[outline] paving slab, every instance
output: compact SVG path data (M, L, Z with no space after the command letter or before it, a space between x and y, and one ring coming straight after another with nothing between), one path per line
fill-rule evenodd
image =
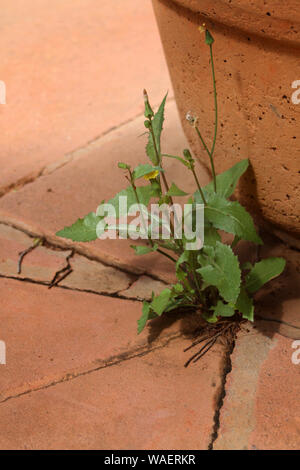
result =
M55 237L55 233L66 225L70 225L79 217L83 217L91 211L95 211L103 199L107 200L128 185L123 172L117 168L117 163L122 160L134 166L146 162L145 150L146 136L140 136L144 131L143 121L145 117L141 116L133 121L117 129L82 151L71 161L51 174L40 177L34 183L26 185L18 191L10 193L0 199L0 221L7 220L34 233L45 236L54 243L61 243L64 247L73 246L91 257L112 265L121 267L129 271L141 274L147 272L167 282L172 282L174 278L174 270L173 263L157 254L150 254L143 256L136 256L130 246L133 240L98 240L94 242L83 244L79 243L71 244L65 240ZM170 101L166 107L166 117L162 145L163 151L176 155L181 154L187 143L182 131L175 103ZM169 177L169 182L176 181L180 187L188 192L194 192L195 184L190 172L174 159L168 159L165 164L165 168ZM206 184L210 179L205 169L199 166L197 170L201 184Z
M170 81L150 0L126 0L126 8L123 0L101 0L101 4L96 0L54 0L50 2L31 0L14 2L5 2L1 9L1 79L6 85L6 105L0 105L1 147L0 162L1 166L0 193L10 188L36 177L46 165L55 162L116 126L131 119L142 112L142 90L147 87L156 105L167 90L172 94Z
M295 351L292 340L269 331L267 323L263 329L257 330L249 327L238 336L235 348L231 357L232 363L232 371L228 374L225 389L226 393L220 415L220 426L218 432L218 436L213 448L219 450L268 450L295 450L300 448L300 408L299 403L300 381L300 364L292 363L292 355Z
M282 275L265 286L264 289L256 294L256 311L258 316L268 320L269 324L268 328L275 333L277 332L289 338L300 339L300 317L299 313L300 307L300 300L299 296L300 286L300 252L294 249L292 249L269 234L264 234L265 244L262 248L260 255L263 258L271 256L279 256L286 259L286 267Z
M211 351L194 367L184 368L184 356L182 350L187 344L186 340L178 339L170 343L165 347L89 374L74 379L0 404L0 449L119 449L123 450L138 449L162 449L166 450L195 449L208 449L214 424L214 413L221 383L221 373L223 358L223 351L221 345Z
M97 293L115 294L123 290L127 290L135 279L136 278L131 275L112 267L103 265L101 262L88 259L82 256L75 254L70 260L70 264L72 271L68 276L59 283L60 286L65 286L74 289L89 291Z
M55 276L56 272L64 268L67 264L66 257L71 254L70 250L61 251L55 250L42 246L36 246L33 251L29 252L23 259L21 267L21 272L19 275L19 263L20 253L34 245L34 239L21 231L9 226L0 223L0 275L5 276L26 279L26 278L37 281L50 283Z
M143 275L138 278L129 288L123 291L120 291L120 295L129 298L136 298L140 300L150 300L152 296L152 291L156 295L160 293L163 289L168 286L164 283L151 278L151 277Z
M137 320L141 314L141 302L126 300L54 287L50 290L45 286L17 280L0 278L1 318L0 340L6 342L6 365L0 365L1 380L0 385L0 401L12 396L56 382L89 370L104 366L128 355L139 353L163 342L173 336L180 334L179 324L158 325L150 330L146 329L141 335L137 335Z

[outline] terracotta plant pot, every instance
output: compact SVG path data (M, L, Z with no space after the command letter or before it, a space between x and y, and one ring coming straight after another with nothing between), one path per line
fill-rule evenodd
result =
M211 71L209 64L209 49L197 27L205 22L215 39L214 51L219 109L219 124L215 160L218 173L225 170L241 159L250 158L251 166L239 185L239 199L251 210L263 216L267 222L291 234L293 238L299 239L300 231L299 217L300 105L300 93L296 93L300 86L300 0L258 0L254 3L246 0L158 0L152 0L184 130L189 140L192 149L199 158L207 163L207 159L194 130L184 118L188 110L199 116L199 126L207 141L211 142L213 130L214 114Z

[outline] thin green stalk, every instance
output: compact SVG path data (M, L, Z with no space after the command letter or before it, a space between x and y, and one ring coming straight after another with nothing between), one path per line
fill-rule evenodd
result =
M217 189L216 182L216 175L215 171L214 162L211 153L208 148L202 136L198 127L196 126L195 128L198 135L209 157L212 171L213 179L214 189L215 193Z
M213 56L212 44L210 44L210 53L211 63L213 82L214 97L215 115L214 137L211 152L211 157L213 157L213 155L215 147L217 134L218 120L218 116L217 97L216 85L215 74Z
M161 254L173 261L175 263L177 263L177 260L167 253L161 250L162 249L157 249L156 251Z
M192 267L191 265L193 277L196 285L199 295L201 291L199 281L197 275L195 264L195 260L194 253L192 253Z
M196 173L193 165L191 165L191 170L193 174L195 180L199 191L204 204L206 204L207 203L203 192L201 187Z
M212 43L209 45L210 49L210 54L212 73L213 83L214 101L215 117L214 130L214 134L212 146L210 152L204 140L198 127L195 126L197 133L209 157L212 171L213 178L214 190L216 193L217 187L216 176L213 158L217 136L218 118L217 94L216 87L216 83L214 66L213 55Z

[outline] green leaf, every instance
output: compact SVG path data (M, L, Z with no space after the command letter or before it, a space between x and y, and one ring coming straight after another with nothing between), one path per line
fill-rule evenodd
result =
M254 310L253 299L249 297L246 290L244 286L242 286L241 289L239 296L236 303L236 307L245 319L247 319L250 321L254 321Z
M221 241L221 238L217 230L211 225L206 225L204 228L204 244L206 245L215 246L217 241Z
M207 200L207 204L204 209L205 218L211 222L213 226L226 232L231 233L245 240L253 242L258 244L262 244L262 241L256 232L252 218L248 212L237 201L233 202L227 200L223 197L217 194L211 194Z
M158 171L160 172L164 170L161 167L157 166L151 166L153 165L146 163L148 164L141 164L136 167L133 172L133 179L136 180L157 170Z
M154 312L151 311L151 306L148 302L144 301L143 304L142 311L142 315L138 321L138 334L140 334L143 330L148 320L158 317L157 316Z
M216 323L218 320L217 316L213 313L214 314L209 314L205 312L205 313L202 314L202 317L209 323Z
M239 179L247 169L249 165L249 160L247 159L242 160L226 171L216 176L217 186L217 193L222 196L226 198L230 197L233 193L236 187L237 183ZM214 191L213 181L203 188L204 195L215 192Z
M272 257L263 260L255 264L254 266L246 277L245 282L246 288L248 292L253 293L260 289L263 285L272 279L280 275L283 271L287 262L282 258Z
M166 157L176 159L186 166L188 168L190 168L190 163L183 158L178 156L174 156L169 154L162 154L163 157Z
M206 265L198 269L197 272L200 273L206 283L217 287L221 296L222 296L225 301L230 302L235 302L240 292L241 274L238 258L234 254L230 247L217 241L215 250L214 251L214 257L205 254L205 252L200 255L202 263L206 256ZM211 253L212 247L205 247L206 249L209 248Z
M122 216L127 215L131 205L137 204L136 195L131 185L129 187L121 191L108 201L108 204L112 205L115 209L117 218ZM140 204L148 206L150 200L153 194L153 191L151 185L141 186L136 188ZM124 207L120 207L120 196L127 196L127 209ZM101 205L97 208L97 214L101 206Z
M158 249L158 245L156 244L153 246L143 246L129 245L135 250L135 254L138 255L144 255L155 251Z
M219 300L217 303L218 304L210 309L214 311L214 316L229 317L233 316L235 312L235 310L233 306L228 304L224 304L223 302Z
M162 101L160 106L152 121L152 125L156 146L159 156L161 152L160 139L164 118L164 111L167 94L166 94ZM148 142L146 148L146 152L148 156L154 165L160 164L158 163L153 140L151 133L149 131L149 137Z
M176 272L180 267L180 265L186 262L190 262L189 261L191 255L189 250L185 250L180 256L177 261L176 264Z
M158 296L157 295L151 303L151 307L155 313L159 316L163 313L168 305L170 297L171 297L171 291L169 288L165 288Z
M168 192L167 193L168 196L186 196L188 193L185 192L179 188L178 187L175 183L172 183L170 188Z
M96 230L97 225L103 217L97 216L93 211L83 218L78 219L75 223L70 226L63 229L57 232L56 235L60 237L70 239L74 241L89 242L97 239L97 235Z
M173 291L178 294L178 293L182 293L184 290L184 288L182 284L181 283L177 283L173 285L172 288Z

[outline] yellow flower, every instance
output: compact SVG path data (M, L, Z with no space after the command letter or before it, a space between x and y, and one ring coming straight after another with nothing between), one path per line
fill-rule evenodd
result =
M204 23L200 26L198 27L200 28L198 28L200 32L201 33L205 32L206 28L205 27L205 23Z
M145 175L144 174L144 179L147 180L155 179L158 176L159 172L158 170L155 170L151 172Z

